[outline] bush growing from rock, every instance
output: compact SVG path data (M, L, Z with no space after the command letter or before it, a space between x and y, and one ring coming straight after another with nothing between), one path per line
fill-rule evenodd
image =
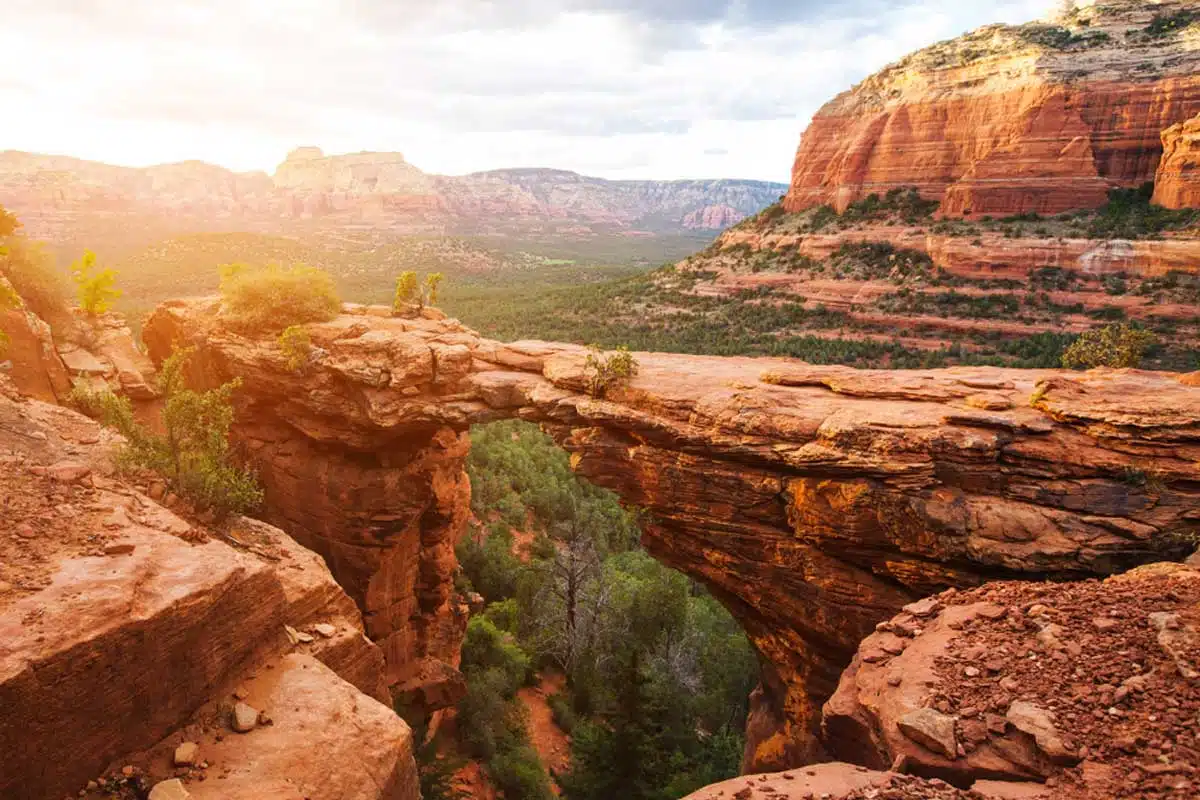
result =
M404 312L414 305L419 309L423 308L427 305L433 306L437 301L439 287L444 278L443 274L439 272L428 274L423 281L419 281L416 271L405 271L398 276L393 302L393 311L398 312Z
M241 264L223 265L220 286L223 304L222 315L234 329L246 333L282 330L297 325L331 320L340 312L341 302L331 277L323 271L301 264L285 267L275 265L259 268Z
M610 388L637 375L639 370L639 364L626 346L619 346L616 351L607 353L597 346L592 346L584 364L584 372L588 394L602 399Z
M173 492L220 517L249 510L261 504L262 492L253 473L235 463L228 439L233 419L232 394L239 384L237 379L213 390L197 391L185 387L184 369L192 350L174 352L162 365L158 382L165 403L161 415L161 433L142 425L135 419L129 399L106 390L96 391L80 383L71 393L69 401L82 412L115 429L125 437L127 444L117 459L123 468L150 470L162 476Z
M310 359L312 351L311 339L308 333L304 328L297 325L291 325L280 334L278 341L281 350L286 360L287 368L293 372L302 372Z
M0 281L0 311L17 308L20 308L21 300L17 293L7 281ZM0 330L0 355L2 355L7 347L10 340L7 334L2 330Z
M39 243L32 243L18 233L21 225L15 216L0 206L0 277L7 278L16 294L32 311L43 319L49 321L60 315L67 305L67 294L63 277L55 268L53 259Z
M77 295L80 307L92 318L110 310L113 302L121 296L122 292L115 288L116 274L111 268L98 268L96 254L89 250L84 253L80 260L73 263L71 267L72 275L77 287Z

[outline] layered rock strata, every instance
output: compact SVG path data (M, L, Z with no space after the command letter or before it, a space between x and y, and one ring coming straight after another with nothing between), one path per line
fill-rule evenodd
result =
M1159 165L1155 181L1154 202L1167 208L1179 209L1200 207L1200 114L1165 130L1162 134L1163 157Z
M200 382L240 377L237 433L264 477L270 519L290 521L299 540L326 554L336 575L364 607L370 631L383 643L392 676L410 671L425 657L451 658L453 543L465 514L464 433L472 423L516 416L542 422L568 450L578 471L649 511L643 542L655 556L705 582L739 619L760 654L764 680L755 697L746 761L749 770L787 767L819 759L820 705L832 694L858 643L905 603L949 586L973 586L989 578L1102 575L1160 557L1198 528L1190 495L1200 473L1200 392L1171 375L1130 371L1079 373L968 368L923 372L873 372L779 360L639 354L640 375L600 400L585 393L584 350L567 344L490 342L451 320L397 318L381 307L351 307L330 323L306 326L315 350L303 371L291 371L273 338L249 339L225 329L215 301L178 301L161 305L145 327L152 354L160 359L173 341L199 346Z
M941 213L953 216L1007 215L1031 212L1047 214L1102 205L1110 187L1132 187L1153 180L1163 151L1160 133L1200 112L1200 63L1192 31L1159 31L1155 21L1194 10L1192 4L1181 0L1123 1L1071 6L1049 22L1016 26L994 25L914 53L862 82L821 108L799 144L785 206L790 212L828 203L840 211L866 195L911 186L941 203Z
M411 731L389 708L382 652L364 636L361 615L318 557L271 526L243 518L217 530L188 522L160 505L136 485L114 476L110 458L116 439L92 421L61 407L21 398L7 379L0 378L0 704L0 796L22 800L73 795L107 797L98 786L145 788L164 778L181 777L193 797L417 799ZM242 735L230 732L230 709L244 697L270 715L270 724ZM188 769L176 772L167 753L187 739L208 751Z

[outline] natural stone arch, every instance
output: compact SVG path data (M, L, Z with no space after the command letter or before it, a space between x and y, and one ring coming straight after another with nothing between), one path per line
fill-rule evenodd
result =
M144 336L156 360L176 341L198 346L193 378L208 383L240 376L236 436L258 467L267 491L267 517L326 558L337 578L363 608L369 634L385 649L392 683L419 688L434 665L455 663L467 612L453 596L454 544L465 523L470 491L463 471L469 425L511 416L540 422L567 449L580 473L650 511L642 541L657 558L705 582L738 618L759 653L764 675L749 720L747 769L785 768L820 757L820 710L859 641L903 604L922 595L991 578L1103 574L1159 557L1196 526L1190 497L1200 483L1200 391L1171 375L1130 371L1079 373L972 368L919 372L862 371L783 360L639 354L639 378L599 401L583 392L583 349L569 344L492 342L448 319L397 319L385 308L352 307L329 323L308 326L315 351L304 373L290 372L273 338L247 339L222 328L214 300L164 303L147 323Z

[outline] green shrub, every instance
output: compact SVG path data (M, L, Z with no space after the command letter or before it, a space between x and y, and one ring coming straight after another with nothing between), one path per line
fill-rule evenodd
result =
M605 353L601 348L593 345L585 361L584 374L588 393L594 397L604 398L609 389L621 382L627 381L638 374L639 364L626 346L620 346L612 353Z
M219 517L250 510L262 502L262 493L254 474L234 463L228 439L233 417L231 397L239 382L233 381L213 390L195 391L185 387L184 369L191 350L174 352L162 365L159 376L159 389L165 399L157 432L137 422L128 399L106 390L98 391L77 384L68 400L83 412L120 432L128 440L118 460L122 466L153 471L165 478L170 489L199 508L210 510Z
M331 320L340 312L341 303L332 279L326 272L301 264L285 267L274 265L263 268L255 268L240 264L222 266L221 292L223 303L222 314L228 321L231 328L246 333L254 333L285 329L292 326Z
M547 703L550 709L554 723L565 733L570 734L577 723L577 718L568 695L560 693L554 693L547 698Z
M280 334L278 341L281 350L286 360L286 365L289 370L295 372L302 372L310 360L312 352L311 339L306 329L296 325L291 325Z
M483 670L498 670L505 680L500 687L501 694L507 698L513 697L519 688L526 683L531 673L531 662L529 657L514 640L512 635L499 628L485 616L472 618L468 625L467 632L461 651L463 672L469 674Z
M393 299L393 311L402 312L407 310L414 305L421 309L428 305L432 306L437 302L439 287L445 276L439 272L428 274L423 281L419 282L415 271L405 271L398 277Z
M1072 369L1089 369L1102 366L1116 368L1131 368L1139 366L1145 353L1157 343L1157 337L1151 332L1123 323L1117 323L1084 334L1063 353L1062 366Z
M26 306L44 320L54 323L65 314L68 304L68 293L64 275L55 268L54 259L40 243L34 243L18 235L11 235L6 239L0 235L0 275L7 278Z
M417 276L414 271L405 271L398 276L393 301L393 310L402 311L408 306L416 303L419 297L419 285Z
M89 250L84 253L80 260L73 263L71 269L72 275L77 287L77 294L80 307L90 316L96 316L110 310L113 302L123 294L115 288L116 273L108 268L101 269L96 266L97 257L95 253Z
M427 275L422 285L425 305L435 305L437 301L438 295L439 287L444 278L443 274L439 272Z
M1107 204L1098 210L1096 216L1089 224L1087 234L1090 238L1105 239L1136 239L1157 236L1167 231L1189 228L1200 222L1200 211L1193 209L1170 210L1152 203L1154 183L1148 182L1135 189L1114 189L1109 192Z
M1181 10L1174 13L1156 15L1151 22L1142 32L1151 39L1164 38L1175 34L1187 28L1194 23L1200 20L1200 12L1189 10Z
M535 750L530 745L526 744L500 753L488 763L489 775L506 800L552 800L555 796L551 790L548 775Z
M7 283L0 283L0 311L17 308L21 306L21 299L13 288ZM9 336L2 330L0 330L0 356L4 353L10 341Z

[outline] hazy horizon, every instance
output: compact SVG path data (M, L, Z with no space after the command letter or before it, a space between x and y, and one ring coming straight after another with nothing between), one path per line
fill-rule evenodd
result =
M0 149L60 155L131 167L200 160L241 172L271 172L296 145L316 145L328 153L397 151L425 172L452 175L506 168L551 168L611 179L737 178L786 183L799 135L819 106L877 69L913 50L990 22L1018 22L1040 17L1053 3L1048 0L851 0L835 3L771 0L518 0L503 5L487 0L450 0L432 5L378 0L274 0L257 3L133 0L117 9L99 0L13 0L0 34L0 103L7 111Z

